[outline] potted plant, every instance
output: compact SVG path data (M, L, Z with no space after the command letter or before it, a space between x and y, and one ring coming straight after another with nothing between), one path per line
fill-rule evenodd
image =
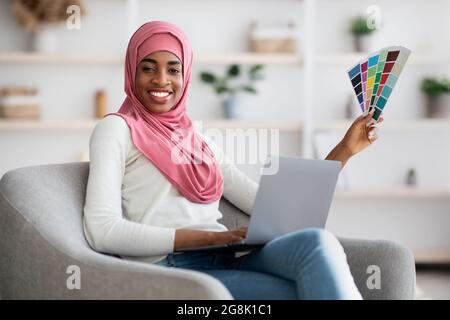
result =
M241 73L241 67L236 64L232 64L228 69L224 76L217 76L210 72L201 72L200 75L201 81L212 86L215 92L220 96L224 96L225 98L223 102L226 118L232 119L239 117L240 105L240 101L238 97L238 92L246 92L252 94L257 94L257 90L254 86L254 83L264 78L261 72L264 66L260 64L252 65L248 70L248 80L244 83L236 83Z
M55 52L57 48L56 26L66 22L69 17L71 7L75 7L79 8L79 15L84 15L85 11L80 0L55 0L51 1L45 0L13 0L11 6L11 10L19 24L26 30L32 32L32 47L34 51L43 52Z
M372 36L376 29L369 27L367 23L367 19L362 16L358 16L351 20L351 33L353 34L354 40L355 50L358 52L367 52L371 50Z
M446 78L439 79L437 78L424 78L421 84L421 88L427 97L427 116L434 118L450 118L450 79Z

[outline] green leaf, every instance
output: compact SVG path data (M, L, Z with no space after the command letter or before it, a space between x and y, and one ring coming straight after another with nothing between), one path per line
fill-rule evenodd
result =
M429 96L437 96L443 93L449 93L450 91L450 79L445 78L441 80L434 78L427 78L423 79L421 84L421 88L424 93Z
M215 89L217 94L223 94L230 91L229 90L227 87L223 86L217 86Z
M264 66L260 64L256 65L255 65L250 68L249 73L250 80L254 81L263 79L264 77L262 73L261 73Z
M358 16L351 21L351 32L355 35L369 34L375 31L377 29L372 29L367 26L367 19L362 16Z
M206 83L210 83L214 84L217 80L217 78L211 73L207 72L203 72L199 75L201 76L201 80Z
M241 88L242 90L250 93L255 94L257 93L257 91L254 87L250 86L242 86Z
M252 74L251 73L250 78L252 81L256 81L259 80L264 79L264 76L261 74Z
M259 71L261 71L264 67L264 65L260 64L256 64L258 65L253 65L250 69L250 74L254 74L258 72Z
M227 73L228 77L233 78L233 77L237 77L240 73L240 69L239 65L238 65L235 64L230 66Z

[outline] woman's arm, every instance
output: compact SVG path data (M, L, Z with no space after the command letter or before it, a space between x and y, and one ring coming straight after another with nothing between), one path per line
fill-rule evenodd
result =
M373 125L367 127L366 125L373 116L373 111L366 116L362 115L355 120L350 127L343 138L327 156L324 160L334 160L341 161L343 168L351 157L358 153L367 147L377 139L378 139L378 128ZM377 123L383 122L383 118L381 115Z
M172 252L175 234L175 228L156 227L125 219L122 214L122 204L121 189L127 154L131 145L130 133L127 125L122 118L115 116L107 116L98 123L90 139L90 168L84 210L84 229L87 240L93 249L102 252L130 256L153 256L166 254Z
M219 232L203 231L195 230L179 229L175 231L174 251L185 248L190 248L208 246L213 245L226 244L238 242L244 240L245 236L246 236L247 228L240 228L223 232Z
M332 160L341 161L342 165L343 168L347 162L351 157L352 155L350 151L340 142L335 147L327 156L324 160Z

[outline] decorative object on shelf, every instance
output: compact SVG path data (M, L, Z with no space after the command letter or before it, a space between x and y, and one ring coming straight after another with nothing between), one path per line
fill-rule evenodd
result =
M417 184L417 176L416 172L414 168L410 168L407 173L406 181L406 185L409 186L416 186Z
M262 24L257 22L253 22L250 27L250 51L260 53L295 53L298 49L298 32L295 23L291 22L280 24Z
M427 107L426 111L427 117L434 118L450 118L450 79L446 78L439 79L437 78L426 78L422 80L421 87L422 90L427 97Z
M367 18L363 16L357 16L351 20L351 32L353 35L355 50L358 52L368 52L372 50L372 42L373 34L376 30L376 28L370 27L367 22Z
M225 75L221 77L219 77L210 72L201 72L200 77L203 82L209 85L212 85L216 93L220 96L225 96L223 103L226 118L231 119L239 118L241 108L242 108L238 94L240 92L245 92L253 94L257 94L257 90L254 86L254 83L264 78L261 72L265 66L259 64L250 66L248 70L248 78L245 83L235 83L241 75L241 66L234 64L228 67L228 69Z
M107 94L105 90L97 90L95 94L95 116L98 120L99 119L103 118L107 113Z
M21 87L11 86L0 88L0 117L7 119L36 119L40 117L40 106L38 94L37 90L34 88Z
M53 53L57 51L57 43L56 26L57 26L65 22L68 18L67 8L73 5L80 7L80 15L84 15L85 11L81 0L13 0L11 6L12 11L16 18L17 22L27 30L32 32L33 36L33 42L32 46L34 51L50 53Z
M374 109L375 111L368 126L377 122L378 118L384 110L387 102L409 56L411 52L409 49L399 46L390 46L382 49L373 53L348 70L348 75L362 111L366 114Z

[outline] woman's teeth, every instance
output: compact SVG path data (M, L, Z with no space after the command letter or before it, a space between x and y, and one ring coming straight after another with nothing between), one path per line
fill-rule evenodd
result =
M171 93L167 92L148 92L152 95L158 97L166 97Z

